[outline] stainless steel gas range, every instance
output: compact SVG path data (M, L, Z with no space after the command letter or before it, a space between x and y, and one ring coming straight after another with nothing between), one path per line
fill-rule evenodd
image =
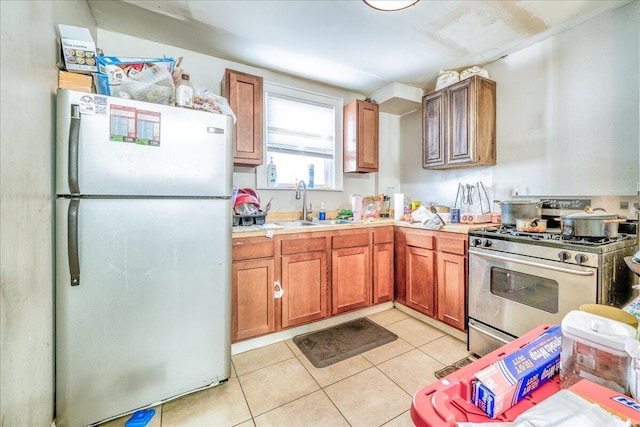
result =
M635 275L625 266L624 257L634 254L638 249L637 234L620 234L616 237L595 240L579 239L564 240L559 229L550 229L544 233L526 233L502 226L469 231L468 349L481 357L541 324L560 324L563 317L569 312L586 303L598 303L621 307L638 294L634 289Z

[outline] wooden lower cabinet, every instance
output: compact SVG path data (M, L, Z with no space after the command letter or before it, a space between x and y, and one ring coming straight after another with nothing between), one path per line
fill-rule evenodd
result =
M274 288L275 266L274 254L275 250L273 240L265 237L234 239L232 245L232 341L237 341L273 332L276 328Z
M467 235L445 232L396 227L394 234L395 255L394 259L395 269L395 301L461 330L466 330L467 285Z
M273 332L275 331L274 258L234 262L232 266L232 299L233 303L232 328L232 340L236 341Z
M315 235L311 237L288 239L283 239L281 243L281 282L284 293L281 299L281 328L288 328L323 319L329 315L328 300L328 274L326 237Z
M437 281L438 285L437 296L437 319L449 325L462 330L466 329L467 283L467 242L466 235L444 237L444 236L437 237Z
M294 255L290 255L282 257L282 284L284 292L282 299L282 311L281 316L282 328L287 328L322 319L328 315L327 298L327 258L325 252L316 252Z
M436 313L435 308L436 297L435 268L435 251L419 247L407 246L405 251L406 261L406 305L415 309L429 316L434 317Z
M332 314L338 314L361 308L371 306L372 291L369 234L368 230L332 236L331 284L332 294Z
M394 232L393 227L372 228L372 269L373 291L373 305L389 301L393 301L394 297Z
M361 229L309 232L276 236L272 239L264 237L240 238L233 240L232 338L234 342L317 321L332 316L390 301L395 301L461 330L466 329L467 279L467 235L406 227L385 226ZM281 285L283 292L281 299L273 294L278 288L276 283Z
M437 319L459 329L465 329L465 305L466 297L465 293L466 261L464 256L456 255L442 252L437 254L438 298Z

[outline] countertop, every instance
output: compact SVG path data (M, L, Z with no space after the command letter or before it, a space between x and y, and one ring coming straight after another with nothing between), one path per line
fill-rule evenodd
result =
M434 230L426 227L421 223L412 223L390 219L377 219L373 221L358 221L351 224L333 225L324 225L320 223L313 226L285 227L280 226L274 223L268 222L262 225L240 226L234 226L232 229L232 238L238 238L262 236L272 237L277 234L292 234L306 232L323 231L344 230L388 226L390 225L404 227L453 233L468 234L469 230L491 226L492 224L488 223L478 224L447 224L438 230Z

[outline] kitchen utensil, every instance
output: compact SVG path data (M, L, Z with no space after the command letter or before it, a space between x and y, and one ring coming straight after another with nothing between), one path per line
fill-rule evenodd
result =
M629 256L628 256L624 258L624 260L626 264L636 275L640 277L640 262L636 261L635 257Z
M501 207L501 225L517 225L516 219L520 218L541 218L541 207L544 201L518 200L509 200L505 201L493 200Z
M447 206L439 205L435 205L431 204L430 206L435 208L436 212L439 213L448 213L450 212L450 208Z
M482 214L486 214L491 212L491 209L489 199L485 188L482 182L478 180L477 184L479 201Z
M272 197L267 204L264 210L266 214L267 213L270 211L271 207L271 203L273 199L273 197Z
M239 193L234 202L234 208L235 208L240 205L245 204L250 204L255 205L256 209L260 206L260 204L259 199L252 195L243 193Z
M443 225L446 225L445 221L442 218L438 213L438 212L437 208L433 205L431 205L430 208L431 213L436 215L437 217Z
M538 218L532 219L516 219L516 230L518 231L540 233L547 231L547 220L543 220Z
M255 213L258 212L258 205L251 203L240 203L235 206L234 210L236 214L241 215L250 215Z
M604 209L586 207L584 212L580 212L564 216L560 218L563 237L590 237L599 238L608 237L612 238L618 236L618 226L620 222L624 222L626 219L614 214L607 213Z

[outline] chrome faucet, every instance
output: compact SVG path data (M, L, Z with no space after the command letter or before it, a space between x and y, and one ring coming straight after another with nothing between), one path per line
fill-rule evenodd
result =
M312 212L312 206L310 203L308 209L306 202L307 202L306 197L306 184L304 180L300 180L296 189L295 197L298 201L301 197L300 193L302 192L302 220L307 222L307 215Z

